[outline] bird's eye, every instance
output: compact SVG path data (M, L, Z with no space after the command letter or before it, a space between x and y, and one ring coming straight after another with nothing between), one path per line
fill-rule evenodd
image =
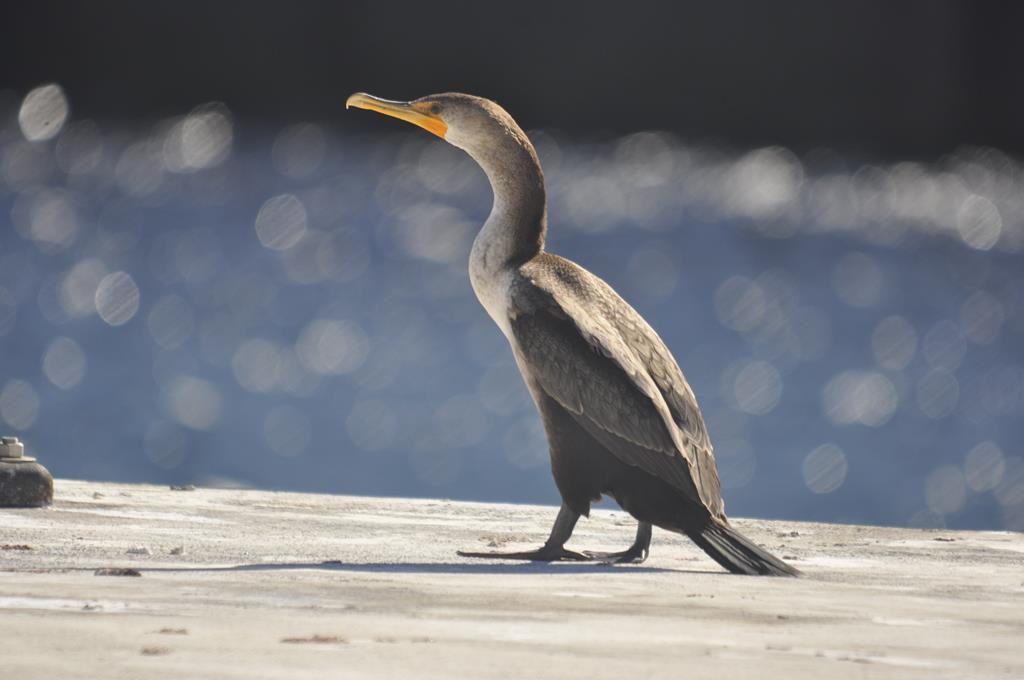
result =
M421 113L434 116L438 116L441 112L442 108L441 105L435 102L420 100L412 103L412 107Z

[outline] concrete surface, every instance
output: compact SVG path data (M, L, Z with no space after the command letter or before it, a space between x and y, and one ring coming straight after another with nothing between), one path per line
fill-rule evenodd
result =
M460 559L454 550L537 546L546 536L555 508L228 490L186 490L57 480L54 506L48 509L0 510L0 662L4 678L488 678L1024 678L1024 535L998 532L959 532L738 520L740 528L808 573L804 579L739 577L726 574L687 541L656 529L651 557L645 565L528 564ZM631 542L635 524L623 513L602 511L580 523L571 546L580 549L622 549ZM95 570L128 568L141 576L101 576Z

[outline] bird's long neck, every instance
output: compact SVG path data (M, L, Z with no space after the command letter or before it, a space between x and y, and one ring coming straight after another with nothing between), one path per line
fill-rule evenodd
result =
M542 170L534 148L519 128L510 130L487 148L470 150L470 154L481 166L489 179L494 196L491 213L474 241L471 259L471 270L476 270L476 275L496 272L532 258L543 250L547 221L546 195Z

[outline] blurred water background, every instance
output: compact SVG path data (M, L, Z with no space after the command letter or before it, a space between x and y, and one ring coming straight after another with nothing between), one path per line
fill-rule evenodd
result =
M483 173L462 152L396 121L394 134L374 137L345 131L346 112L329 122L244 127L222 103L210 102L170 118L130 123L75 118L61 86L50 83L26 93L0 92L0 423L59 477L163 483L229 484L304 491L556 503L543 432L505 341L473 297L465 270L470 244L491 206ZM821 149L798 155L784 148L725 149L652 130L585 143L550 130L530 132L546 171L550 204L549 247L606 279L651 322L672 349L697 393L716 446L728 510L736 515L903 525L1024 530L1024 164L999 149L963 147L924 161L878 162Z

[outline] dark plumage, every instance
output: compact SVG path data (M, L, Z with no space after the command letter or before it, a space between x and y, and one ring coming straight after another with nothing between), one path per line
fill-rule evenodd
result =
M674 358L654 330L608 284L576 264L543 250L547 221L543 174L531 143L507 113L491 101L462 94L433 95L410 103L390 102L360 94L350 98L348 104L368 108L418 124L468 152L485 170L494 191L494 208L473 245L470 266L471 281L478 298L507 337L525 381L541 415L549 439L552 473L564 502L546 544L536 551L509 553L459 553L468 556L542 560L595 558L613 561L643 561L648 554L652 525L687 535L728 571L744 574L793 575L800 573L732 529L726 518L712 446L697 402ZM603 494L608 494L640 522L635 543L627 551L612 554L576 553L563 548L577 522Z

